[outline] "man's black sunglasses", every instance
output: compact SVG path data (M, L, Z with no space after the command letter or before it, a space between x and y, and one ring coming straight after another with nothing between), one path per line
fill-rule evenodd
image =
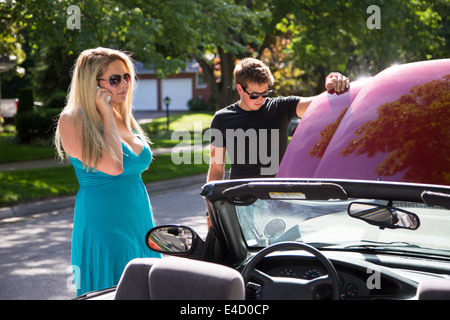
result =
M239 83L243 89L249 96L249 98L253 100L258 99L261 95L261 97L266 98L274 91L269 87L269 90L265 92L261 93L249 93L243 85Z
M97 79L97 81L108 81L111 87L116 87L120 85L123 77L125 83L128 84L129 84L131 79L131 75L128 73L126 73L122 75L118 75L120 74L110 76L109 79Z

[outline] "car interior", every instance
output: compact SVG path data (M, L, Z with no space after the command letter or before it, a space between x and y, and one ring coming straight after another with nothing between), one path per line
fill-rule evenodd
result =
M305 251L305 248L285 249L277 249L258 260L257 264L252 263L252 268L256 269L247 280L247 269L252 260L272 245L251 247L246 241L237 217L239 209L257 200L273 198L275 193L278 197L297 197L300 193L310 200L321 199L336 199L352 200L350 209L361 205L354 199L373 200L384 203L397 204L395 211L397 218L399 213L408 212L406 220L413 224L399 226L400 218L392 228L403 228L413 236L415 232L428 227L429 221L439 217L421 215L417 216L414 212L429 212L431 207L438 205L444 215L448 214L448 200L449 188L441 186L390 182L338 180L313 180L303 181L292 179L278 181L238 181L210 184L205 186L202 193L207 202L212 222L215 227L204 253L204 258L228 265L242 272L247 286L247 299L282 299L295 298L301 284L306 280L314 283L307 285L310 290L309 296L303 296L299 298L316 299L340 298L347 299L424 299L431 296L450 299L450 260L448 256L416 248L414 254L393 250L378 251L369 241L364 245L326 247L322 246L317 254ZM375 217L373 221L366 219L371 229L394 233L403 231L392 230L380 217L380 212L387 212L386 207L382 205L377 205L377 210L369 210L365 207L353 213L349 211L348 216L353 214L356 222L368 216ZM279 240L295 240L298 235L289 228ZM338 275L337 283L333 278L324 260L330 261ZM287 278L289 283L286 287L279 290L272 283L277 282L276 277L283 283ZM312 219L302 222L305 229L310 221L322 219L322 226L326 226L325 218L332 217L326 214L323 218ZM398 208L404 204L411 207L410 212ZM390 248L397 244L395 238L385 247ZM339 295L333 294L333 286L339 286ZM284 291L288 292L285 297L280 294ZM292 238L283 238L287 233ZM327 259L319 258L321 254ZM345 224L349 225L348 217ZM421 226L419 216L423 222ZM448 217L444 217L444 224Z
M148 231L145 241L151 249L164 254L162 259L150 258L135 259L129 262L117 287L79 297L80 299L157 300L305 300L325 299L346 300L403 300L450 299L450 251L445 242L441 244L442 250L427 248L405 241L412 238L420 241L429 229L437 235L443 230L442 236L446 238L450 188L445 186L371 181L281 179L277 181L231 181L210 183L204 186L202 194L207 204L212 224L206 239L201 239L191 227L178 225L158 226ZM246 217L252 217L253 234L244 230ZM304 214L300 223L289 221L293 207L295 219ZM335 240L342 236L346 237L346 242L329 243L329 239ZM370 236L376 235L376 239L385 234L390 236L374 242ZM360 232L364 239L357 242L352 237ZM306 215L302 210L313 208L314 215ZM265 201L276 201L270 207L260 205ZM264 218L273 219L263 223L259 229L258 222ZM263 215L257 215L261 208Z

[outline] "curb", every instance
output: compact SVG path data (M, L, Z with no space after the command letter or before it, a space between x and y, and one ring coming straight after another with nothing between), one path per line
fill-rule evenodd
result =
M74 194L73 196L61 197L45 199L38 201L20 204L8 207L0 208L0 220L21 217L52 211L59 210L74 206L76 197ZM145 185L149 194L151 201L151 195L167 191L190 186L198 185L199 189L199 196L200 194L200 187L206 183L206 174L199 175L185 177L148 183Z

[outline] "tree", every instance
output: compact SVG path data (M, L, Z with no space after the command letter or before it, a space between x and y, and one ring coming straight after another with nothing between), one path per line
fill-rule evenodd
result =
M446 0L430 1L417 1L403 0L386 2L382 1L371 1L352 0L348 1L322 1L308 5L305 11L298 7L292 11L293 15L287 24L295 32L290 50L293 63L305 70L305 78L308 82L321 83L329 70L339 71L348 75L353 79L361 75L374 74L396 63L403 63L421 60L444 58L449 56L449 34L443 35L441 31L448 27L448 16L450 5L450 1ZM368 25L370 16L366 9L375 4L380 9L380 29L370 29Z
M9 1L0 4L0 56L12 56L17 58L17 63L21 63L25 60L26 56L24 51L21 44L25 42L23 36L19 32L19 25L16 25L15 21L11 14L13 4Z
M245 53L246 47L236 38L248 38L243 29L258 19L243 6L231 1L212 2L208 0L135 1L87 0L77 2L80 14L80 29L71 29L67 27L69 1L43 0L38 1L24 0L26 1L1 3L2 21L8 21L8 25L17 27L19 36L14 38L20 44L27 37L32 48L31 55L38 57L38 61L33 70L35 77L36 91L39 96L66 89L69 71L78 53L85 49L100 46L111 47L126 50L134 53L134 58L155 70L157 76L163 77L177 72L185 66L186 61L197 58L204 68L206 77L218 101L228 97L229 86L222 90L215 76L209 73L210 60L205 57L205 53L211 52L218 53L224 66L221 75L223 83L230 81L234 61L231 57ZM1 35L8 34L8 30L0 30Z
M31 50L30 55L40 61L35 67L36 87L36 92L41 95L55 91L67 90L66 83L61 80L69 71L78 53L87 48L102 46L134 51L134 58L155 70L156 74L161 77L178 72L190 60L197 59L220 108L237 99L233 89L233 68L237 59L250 56L262 59L270 66L277 79L276 88L280 93L313 94L321 92L325 75L331 70L346 73L354 78L361 73L375 73L395 62L405 62L449 56L449 25L448 21L450 0L400 0L394 2L363 0L223 0L219 1L201 0L119 0L81 0L76 2L80 13L80 29L67 28L67 21L71 16L66 10L72 3L68 0L29 0L0 2L0 20L8 29L0 29L0 39L9 39L15 46L0 44L0 50L19 52L20 44L29 39ZM381 13L381 29L370 29L365 25L369 16L366 12L370 5L379 5ZM52 82L52 73L56 79Z

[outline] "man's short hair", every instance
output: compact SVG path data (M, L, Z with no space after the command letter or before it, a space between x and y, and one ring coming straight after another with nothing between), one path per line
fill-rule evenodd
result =
M255 83L259 85L268 84L272 86L274 82L273 76L270 70L262 61L252 58L245 58L237 62L234 71L234 75L236 84L239 83L245 87L247 87L249 83Z

